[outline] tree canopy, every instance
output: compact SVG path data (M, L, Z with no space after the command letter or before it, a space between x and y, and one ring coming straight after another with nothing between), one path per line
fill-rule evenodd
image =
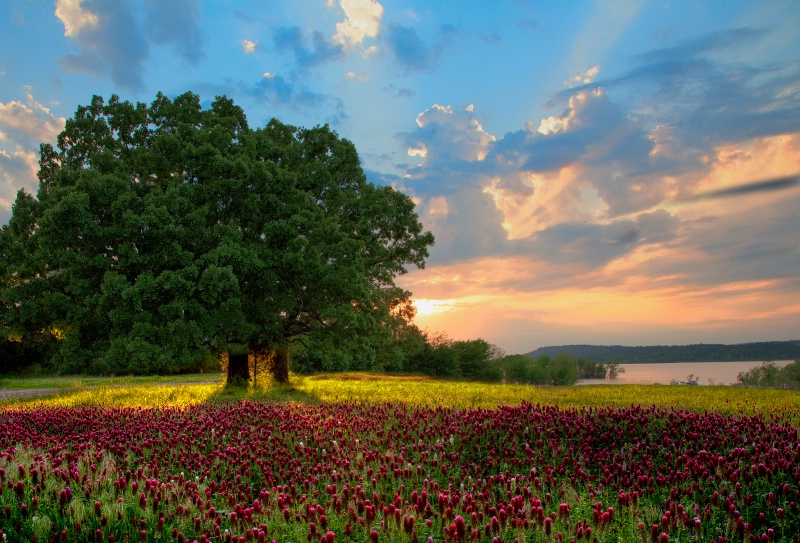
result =
M187 93L171 99L160 93L150 105L94 96L90 105L79 107L58 138L57 147L41 145L38 195L18 192L9 224L0 229L0 339L41 353L57 372L155 373L186 371L205 355L230 352L233 374L247 376L241 353L265 353L284 361L287 342L296 340L308 342L310 350L346 343L367 360L400 333L397 325L408 316L410 295L393 282L411 266L423 267L434 237L423 229L410 198L390 187L367 183L354 145L325 126L298 129L273 119L262 128L250 129L243 110L226 97L218 97L204 110L197 94Z

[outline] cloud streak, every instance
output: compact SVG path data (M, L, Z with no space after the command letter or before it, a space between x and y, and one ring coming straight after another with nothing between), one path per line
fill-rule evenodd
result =
M792 188L800 184L800 175L793 175L767 180L757 181L740 185L733 187L720 189L699 193L693 196L677 200L679 202L691 202L695 201L719 198L724 198L754 194L777 191Z

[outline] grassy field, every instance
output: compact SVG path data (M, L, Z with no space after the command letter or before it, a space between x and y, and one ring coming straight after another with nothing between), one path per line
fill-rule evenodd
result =
M572 387L536 387L471 383L420 377L349 373L291 377L289 384L225 390L222 374L158 378L44 378L0 383L5 387L59 389L49 397L0 400L0 541L127 541L329 543L502 543L611 542L670 543L763 541L789 543L800 530L799 448L800 392L726 387L604 385Z
M365 374L324 374L310 377L294 376L294 388L315 399L326 402L358 401L363 402L401 402L423 406L443 406L463 408L475 407L492 408L502 405L517 405L524 401L536 404L554 405L564 408L599 407L629 407L635 404L682 408L700 412L705 411L727 414L784 414L796 423L800 421L800 391L735 387L660 385L597 385L558 387L535 387L523 385L488 384L417 377L390 377Z
M195 374L163 376L137 376L103 377L74 375L23 377L0 376L0 388L22 390L45 388L75 388L95 386L141 385L167 383L222 383L223 375L219 373L199 373Z
M61 377L18 380L0 379L0 388L32 389L37 388L59 388L64 390L44 398L10 399L0 400L0 406L23 406L30 405L66 407L80 405L143 407L180 406L198 403L240 399L286 401L313 403L369 402L378 403L404 403L416 406L468 408L493 408L503 405L517 405L523 402L558 406L562 408L607 407L629 407L633 404L683 408L699 412L749 415L760 413L778 417L796 424L800 423L800 391L738 387L658 385L596 385L565 387L535 387L524 385L489 384L439 379L421 376L399 376L356 373L323 374L311 376L293 374L288 385L275 385L269 381L258 387L245 390L228 390L223 387L224 375L207 373L178 376L97 378L93 377Z

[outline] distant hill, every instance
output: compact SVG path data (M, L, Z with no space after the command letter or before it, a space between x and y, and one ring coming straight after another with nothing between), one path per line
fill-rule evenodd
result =
M536 358L544 354L552 356L558 353L563 353L601 363L613 362L622 363L653 363L676 362L727 361L800 360L800 340L782 341L758 342L728 345L724 344L698 344L678 346L646 346L636 347L630 346L568 345L540 347L526 355Z

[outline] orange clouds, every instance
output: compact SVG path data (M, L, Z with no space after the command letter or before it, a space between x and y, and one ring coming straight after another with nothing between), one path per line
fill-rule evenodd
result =
M454 338L482 337L512 352L525 352L542 345L591 342L633 344L745 341L794 338L800 326L800 287L798 275L800 187L679 203L667 200L644 213L632 215L642 244L592 268L556 255L569 248L543 242L536 237L569 219L564 209L576 209L575 186L580 186L580 169L566 166L544 178L519 172L520 185L531 187L530 193L505 191L497 179L484 189L501 212L509 239L521 242L514 255L479 258L413 272L401 280L423 302L416 323L423 328L444 332ZM707 159L710 166L706 174L686 181L687 191L703 193L745 185L755 180L797 174L800 167L800 134L787 134L719 146ZM661 207L672 222L655 223L655 232L671 229L671 236L644 238L645 218ZM575 217L593 223L591 211Z
M538 173L521 171L501 178L495 176L482 191L491 196L497 208L503 215L503 225L508 234L508 239L523 239L529 237L546 228L568 221L592 220L600 218L607 209L607 205L597 196L597 192L592 187L581 182L581 175L583 168L578 165L569 165L552 172ZM525 187L517 190L507 188L509 184L515 187Z
M800 134L788 134L762 138L721 146L715 149L715 156L708 158L712 165L710 172L698 181L699 192L704 193L717 190L732 188L756 181L800 174ZM800 187L789 190L759 194L746 197L718 199L712 199L681 207L679 213L692 217L713 213L729 215L744 213L754 208L763 207L774 201L784 201L788 197L797 197L800 193Z
M452 293L454 297L441 300L425 300L425 306L435 310L420 312L415 321L421 328L444 332L456 339L483 338L500 345L510 352L526 352L538 346L569 343L642 344L636 338L649 334L650 343L686 343L667 339L670 332L678 331L685 336L694 334L696 341L741 341L789 338L800 324L800 293L786 290L786 283L779 281L751 281L705 289L700 285L673 282L670 277L662 284L641 277L627 279L615 285L584 288L577 286L544 291L520 292L497 292L484 295L468 294L461 296L457 287Z

